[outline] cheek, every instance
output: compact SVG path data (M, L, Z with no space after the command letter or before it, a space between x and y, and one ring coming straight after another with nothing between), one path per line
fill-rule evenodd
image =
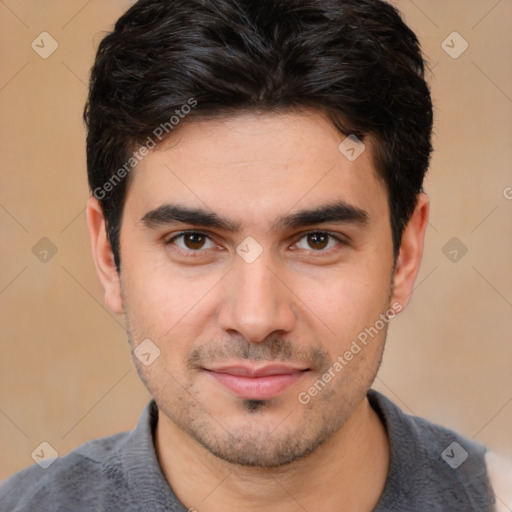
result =
M356 331L372 325L387 308L390 291L390 280L391 266L378 265L374 262L372 266L361 265L357 268L352 267L333 273L312 287L312 283L303 283L301 298L306 306L312 310L328 326L338 335L357 334Z
M317 290L306 299L310 307L328 328L321 331L328 334L324 337L317 334L318 341L328 353L331 361L338 361L337 368L332 369L336 376L336 389L344 389L352 383L361 382L365 385L372 380L382 354L388 323L381 320L381 315L386 314L389 303L391 267L386 268L381 265L380 270L370 272L366 266L341 273L324 282L321 290Z
M159 362L165 362L165 367L171 370L173 374L180 375L184 374L183 362L193 345L205 337L205 332L211 332L217 301L216 296L222 275L215 272L206 273L201 276L183 276L168 266L145 266L137 264L133 258L123 274L123 294L125 298L125 311L133 347L137 345L147 338L155 342L161 352Z
M127 300L131 305L131 312L142 319L146 318L151 321L151 325L160 327L168 330L181 319L189 315L198 306L208 293L219 281L220 273L213 271L200 275L196 272L182 272L164 259L160 262L144 259L143 254L137 255L135 250L132 255L126 259L122 277L124 292Z

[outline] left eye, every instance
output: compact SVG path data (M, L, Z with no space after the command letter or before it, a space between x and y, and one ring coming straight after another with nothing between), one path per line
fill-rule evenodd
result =
M329 233L323 232L311 232L303 236L296 245L301 249L318 251L317 252L332 248L337 244L341 242L341 240L333 235ZM301 240L306 240L306 243L309 247L300 246Z

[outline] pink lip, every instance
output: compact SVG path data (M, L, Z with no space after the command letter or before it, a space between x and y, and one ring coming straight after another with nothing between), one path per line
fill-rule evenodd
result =
M211 376L218 382L241 398L250 399L269 399L280 394L302 377L306 370L282 365L269 365L258 368L236 365L214 368L210 368L206 369Z

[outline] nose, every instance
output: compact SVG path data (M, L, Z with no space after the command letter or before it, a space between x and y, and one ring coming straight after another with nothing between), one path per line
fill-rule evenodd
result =
M241 335L247 340L254 343L263 341L272 333L282 334L293 330L296 320L296 309L294 305L294 295L283 279L272 267L272 262L264 253L251 263L248 263L238 256L233 265L232 271L228 275L225 290L218 314L219 327L232 335L234 331Z

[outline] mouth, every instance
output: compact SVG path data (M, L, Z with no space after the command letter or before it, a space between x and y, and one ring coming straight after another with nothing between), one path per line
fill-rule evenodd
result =
M240 398L258 400L270 399L278 396L303 377L310 369L291 366L287 365L268 364L263 366L233 365L205 368L204 369L219 384Z

